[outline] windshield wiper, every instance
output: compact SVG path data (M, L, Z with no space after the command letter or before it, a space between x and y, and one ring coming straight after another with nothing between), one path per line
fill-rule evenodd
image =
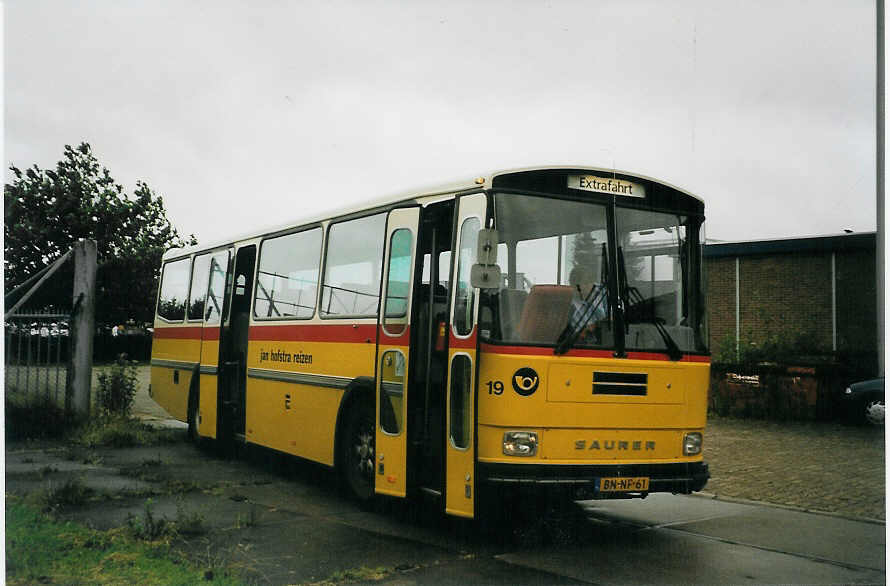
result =
M558 338L554 350L555 355L563 355L572 347L586 327L608 297L608 285L609 265L606 250L606 243L602 243L601 252L602 265L600 277L601 285L592 287L588 292L582 302L583 311L576 321L575 319L574 310L566 326Z
M669 358L673 361L679 361L682 357L682 352L668 331L655 314L654 309L654 300L652 300L653 311L647 312L645 306L647 301L635 287L630 287L628 283L624 263L622 247L618 246L618 258L620 286L631 305L639 307L640 311L641 317L654 326L664 341ZM625 318L627 313L625 309Z
M570 316L569 322L558 338L554 350L554 355L561 355L566 353L574 344L581 333L582 333L605 300L609 296L606 287L600 286L596 287L592 287L582 302L584 310L577 321L574 320L574 314Z

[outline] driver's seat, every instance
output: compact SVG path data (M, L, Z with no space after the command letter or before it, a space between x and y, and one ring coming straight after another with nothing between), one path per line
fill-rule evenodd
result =
M560 334L566 327L572 306L572 301L574 290L570 285L536 285L532 288L524 305L517 330L517 339L521 342L555 343Z

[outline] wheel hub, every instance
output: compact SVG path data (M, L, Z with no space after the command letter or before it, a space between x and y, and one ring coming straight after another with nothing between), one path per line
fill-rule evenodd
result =
M873 425L883 425L885 421L885 406L883 401L873 401L867 405L865 413L866 420Z
M357 457L357 466L358 470L362 476L370 477L373 473L374 451L374 438L372 434L366 433L362 433L356 439L355 450Z

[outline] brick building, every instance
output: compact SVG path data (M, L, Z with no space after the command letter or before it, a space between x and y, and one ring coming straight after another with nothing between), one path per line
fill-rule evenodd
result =
M706 272L711 351L716 356L721 348L733 343L748 344L779 340L796 345L806 352L876 355L877 346L876 307L876 235L872 232L828 236L759 241L734 242L707 244L704 251Z

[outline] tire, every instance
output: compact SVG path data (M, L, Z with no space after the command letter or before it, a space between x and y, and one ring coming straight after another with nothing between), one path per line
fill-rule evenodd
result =
M198 444L200 440L200 436L198 434L197 415L198 409L198 393L197 389L192 389L189 395L187 420L188 426L188 438L191 443Z
M372 404L365 401L356 401L347 406L339 446L339 457L338 462L344 487L350 496L361 503L369 503L374 495L375 439L375 418Z
M885 404L883 398L872 398L865 401L863 412L864 419L867 424L875 426L883 426L885 421Z

